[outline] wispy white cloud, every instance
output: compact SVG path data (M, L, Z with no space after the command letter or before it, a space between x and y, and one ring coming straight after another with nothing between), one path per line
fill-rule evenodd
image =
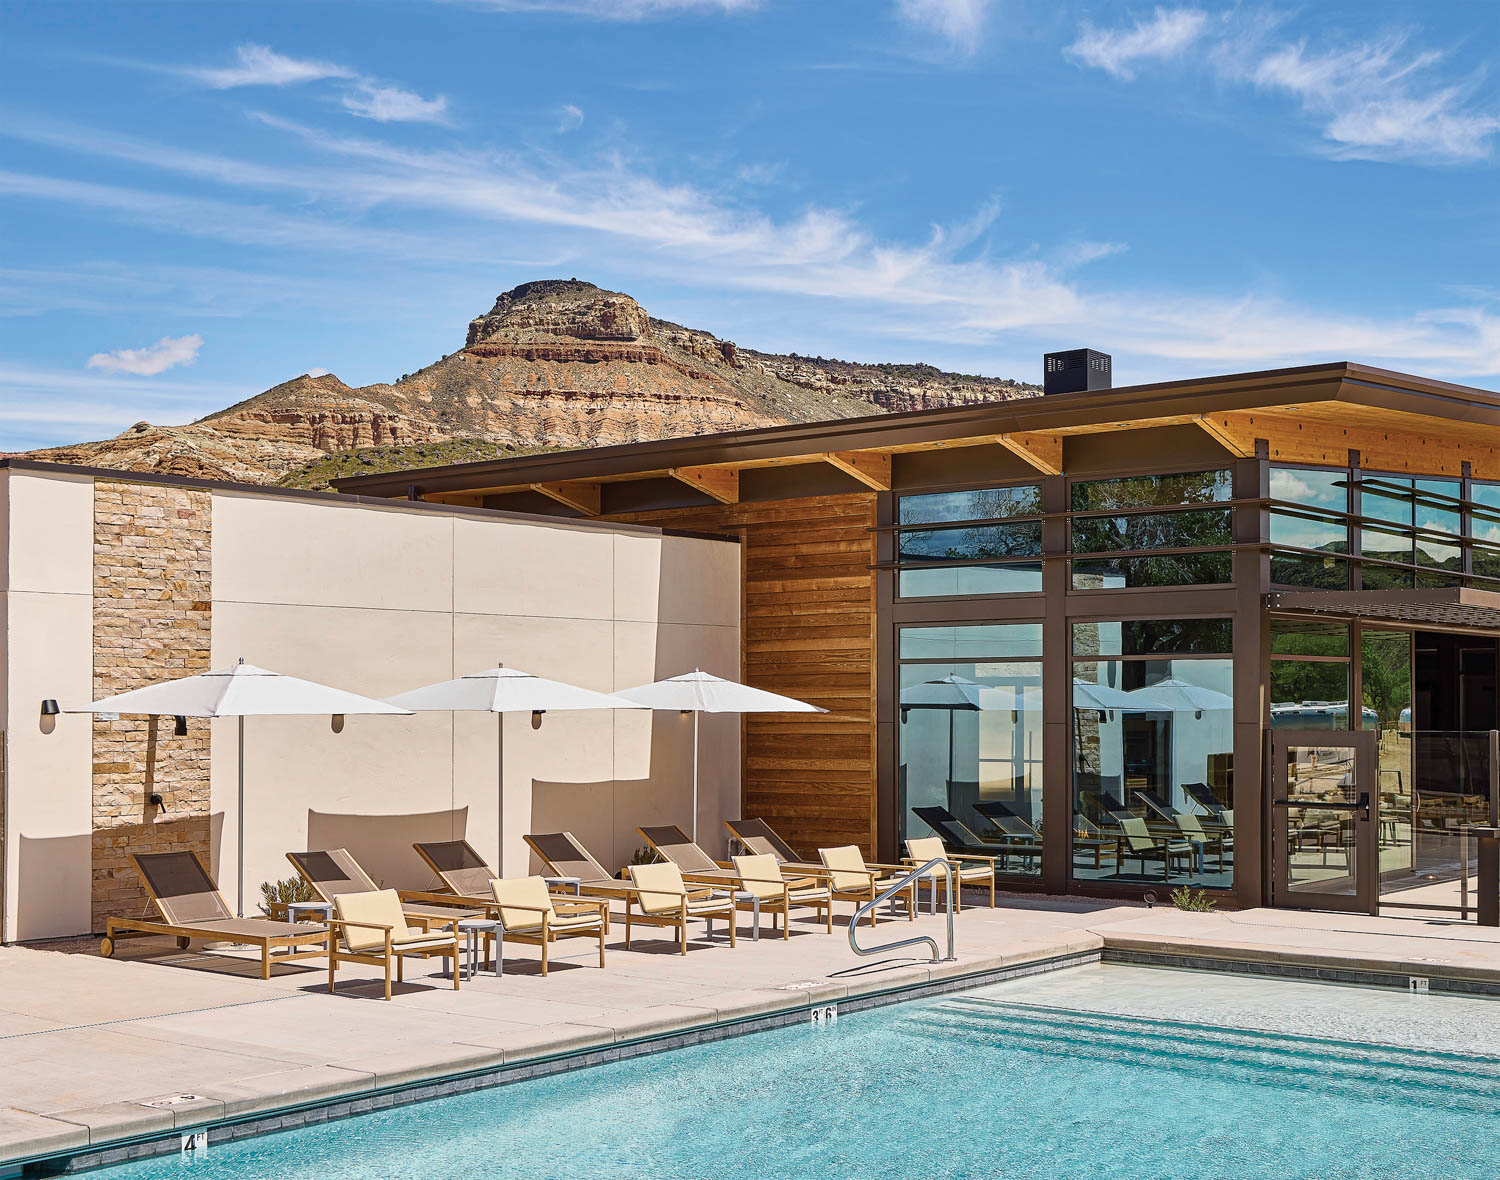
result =
M922 240L898 240L875 234L849 210L811 205L788 217L774 217L745 202L692 185L664 183L640 163L621 156L569 160L550 154L412 148L371 137L335 135L264 115L261 122L297 137L315 165L240 166L231 158L164 149L153 163L169 173L204 178L234 191L221 201L0 173L0 193L36 195L150 223L164 231L349 253L353 256L514 265L483 257L474 244L521 239L550 262L526 264L533 273L580 273L584 265L698 289L764 293L789 304L881 324L886 337L970 347L988 342L1088 338L1166 368L1240 368L1349 357L1464 378L1500 372L1500 318L1493 303L1477 297L1459 305L1377 316L1353 315L1257 292L1184 292L1148 286L1119 287L1074 273L1081 265L1124 247L1119 243L1081 241L1004 258L984 244L1002 211L989 201L965 221L932 228ZM74 136L75 148L107 155L122 151L151 164L149 145L100 134ZM405 237L384 227L400 220L379 211L401 211L443 228Z
M353 89L343 94L342 105L351 113L382 123L392 122L442 124L449 124L448 99L440 95L433 99L425 99L416 93L392 86L380 85L361 79Z
M896 0L896 11L902 19L943 39L958 53L971 54L976 51L982 41L993 0Z
M327 61L293 58L276 52L264 45L245 44L236 47L234 64L220 67L186 67L181 72L213 89L228 89L249 86L278 86L297 85L328 79L348 79L356 76L354 71Z
M681 15L704 14L731 14L750 11L761 7L761 0L457 0L478 7L513 13L550 13L585 17L603 20L632 21Z
M570 103L566 103L560 108L558 121L556 129L558 133L565 133L577 129L583 124L585 117L584 111L579 107Z
M1130 26L1111 29L1100 28L1087 21L1083 22L1078 39L1063 51L1066 55L1086 65L1102 69L1121 79L1133 79L1137 67L1146 62L1167 60L1179 56L1204 35L1208 25L1208 15L1201 10L1189 8L1173 9L1157 7L1149 18L1136 18Z
M164 337L152 345L134 349L122 349L106 353L96 353L88 359L86 367L111 372L129 373L141 376L154 376L174 367L191 364L196 360L203 343L202 337L196 333L176 338Z
M1320 122L1335 155L1377 159L1428 159L1457 162L1486 158L1490 153L1490 140L1500 129L1500 115L1471 106L1466 85L1431 81L1433 69L1442 62L1442 53L1409 51L1403 37L1376 43L1361 43L1324 53L1310 52L1305 43L1284 46L1264 56L1251 74L1256 85L1295 96L1309 115Z
M332 80L347 83L341 98L343 108L351 114L383 123L400 122L446 124L450 122L447 97L440 95L431 99L397 86L387 84L347 67L323 60L294 58L257 44L247 44L236 47L234 64L220 67L183 67L176 72L213 89L272 86L282 87Z
M1445 53L1411 48L1408 36L1398 35L1375 41L1347 41L1330 48L1310 48L1306 40L1291 42L1277 35L1286 18L1270 10L1235 10L1215 18L1198 8L1156 8L1150 18L1138 18L1130 25L1104 29L1084 22L1078 38L1063 51L1070 58L1124 80L1135 78L1141 65L1183 57L1190 48L1199 50L1196 56L1217 79L1293 98L1322 131L1324 152L1339 158L1446 163L1460 163L1489 157L1500 123L1500 112L1475 100L1475 80L1444 77Z

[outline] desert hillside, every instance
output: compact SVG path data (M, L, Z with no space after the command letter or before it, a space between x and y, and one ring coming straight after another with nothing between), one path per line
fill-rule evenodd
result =
M703 331L652 318L632 297L576 280L546 280L521 285L499 296L491 310L470 322L463 348L393 382L352 388L333 375L300 376L188 425L164 426L141 422L111 439L28 452L27 457L102 467L295 486L321 486L338 473L424 466L539 449L582 447L1030 396L1040 390L1008 379L950 374L925 365L881 365L756 352Z

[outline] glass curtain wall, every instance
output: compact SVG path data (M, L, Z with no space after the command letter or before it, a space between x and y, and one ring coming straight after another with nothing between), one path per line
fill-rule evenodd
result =
M901 837L939 835L951 850L996 857L1001 872L1034 877L1041 874L1042 805L1041 624L978 625L904 626L898 636L899 675L898 778Z
M1363 558L1419 566L1416 570L1364 561L1361 584L1367 589L1395 589L1459 584L1463 567L1461 547L1444 539L1462 535L1458 480L1420 479L1362 473L1359 484L1361 516L1368 522L1361 527L1360 551Z
M1270 514L1270 541L1278 547L1271 556L1271 582L1283 586L1324 589L1347 589L1350 583L1348 511L1350 498L1348 473L1341 470L1271 465L1269 488L1273 505Z
M1230 888L1234 868L1232 622L1226 618L1073 623L1072 732L1074 813L1071 862L1073 879Z

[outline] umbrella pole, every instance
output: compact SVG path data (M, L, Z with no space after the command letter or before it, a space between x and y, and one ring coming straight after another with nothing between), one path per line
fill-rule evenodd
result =
M495 718L495 870L501 877L505 877L505 714L496 711Z
M237 719L237 864L238 871L237 894L237 917L244 918L244 892L245 870L244 866L245 822L244 802L245 798L245 761L244 716L240 715Z
M700 712L694 709L693 783L692 804L692 818L691 825L693 842L696 844L698 815L698 775L699 753L699 720Z

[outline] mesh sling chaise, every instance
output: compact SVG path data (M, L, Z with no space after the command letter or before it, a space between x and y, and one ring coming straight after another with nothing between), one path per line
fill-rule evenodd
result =
M758 819L723 820L730 834L748 853L773 855L780 863L806 863L764 820Z
M731 864L727 867L719 864L675 824L651 827L641 827L636 830L652 849L665 860L677 865L687 879L693 882L739 888L740 876ZM821 866L783 865L778 869L789 885L801 888L813 887L828 874Z
M453 990L460 987L460 934L457 927L437 933L413 928L407 925L401 902L395 890L379 890L374 892L338 894L333 901L336 916L331 923L335 936L328 945L329 968L328 991L335 992L337 966L342 961L384 966L384 999L391 1000L391 963L395 961L397 982L402 982L404 957L413 955L421 957L439 956L451 962Z
M524 838L527 844L554 876L577 880L579 894L615 897L623 896L629 893L629 887L610 875L573 834L567 831L543 834L527 834Z
M415 894L426 900L434 897L441 898L451 895L468 903L492 909L493 901L489 883L499 875L465 840L449 841L415 842L413 848L439 878L449 893Z
M948 861L957 887L954 891L955 910L962 910L962 886L968 884L989 885L989 907L994 908L996 901L996 858L955 853L948 850L937 836L929 837L913 837L906 840L908 866L914 868L940 858ZM940 883L945 891L951 882L948 874L938 873L932 877L934 893Z
M108 958L120 938L153 935L176 936L179 948L186 949L191 939L228 941L256 946L261 950L261 978L269 980L273 948L286 948L273 959L276 963L326 956L330 951L330 931L323 925L278 921L267 918L236 918L198 854L191 851L131 854L129 858L163 920L108 917L100 952ZM315 950L297 950L308 944L316 944Z
M338 896L347 893L371 893L380 891L381 886L372 879L345 848L286 853L287 857L302 878L321 900L332 905ZM408 924L425 929L447 925L462 919L482 916L481 910L446 904L433 904L410 900L413 891L397 890Z

